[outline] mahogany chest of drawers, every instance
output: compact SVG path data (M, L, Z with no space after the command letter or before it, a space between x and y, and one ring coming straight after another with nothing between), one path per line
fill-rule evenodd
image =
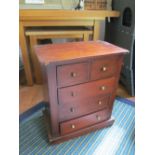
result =
M58 44L53 44L37 46L35 48L36 54L41 64L42 69L43 73L44 85L44 100L49 105L45 113L46 118L48 127L49 138L50 142L56 143L64 141L101 128L109 126L113 124L114 120L111 115L118 81L124 54L128 51L126 50L103 41L91 41L87 42L77 42Z

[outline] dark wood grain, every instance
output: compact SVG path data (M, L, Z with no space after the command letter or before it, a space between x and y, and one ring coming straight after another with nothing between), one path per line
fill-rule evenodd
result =
M117 65L117 71L115 75L116 79L115 78L115 82L113 86L113 92L111 96L110 103L109 101L110 104L109 105L110 111L111 109L110 113L112 113L113 106L116 94L116 89L117 89L120 76L121 68L122 68L124 55L120 55L120 58Z
M87 115L76 119L71 120L66 122L60 123L60 129L61 135L64 135L69 133L74 132L85 127L87 127L95 124L106 120L109 119L110 116L109 113L108 109L106 109L104 110L90 114L91 115Z
M102 95L98 96L94 98L87 98L84 100L79 101L71 102L64 104L60 104L59 107L59 120L60 122L76 118L77 117L78 117L98 111L105 108L108 108L111 94L109 94L104 96Z
M52 129L52 134L57 135L59 135L59 123L58 116L59 118L58 114L59 116L58 111L58 104L56 87L56 66L52 64L48 64L50 65L47 65L46 69L47 75L47 80L48 86L47 84L48 89L49 93L48 91L49 104L50 116L51 116L50 118Z
M127 50L114 45L103 41L88 41L86 42L78 42L66 43L56 44L40 45L35 46L35 51L40 61L46 64L53 62L66 61L74 60L82 58L86 58L90 57L99 56L113 55L122 53L126 53L128 52Z
M65 88L59 89L58 90L59 104L64 104L70 102L72 102L80 100L91 97L95 97L97 95L103 95L109 93L111 93L113 90L113 86L115 81L115 77L111 77L111 78L99 80L97 81L90 82L83 84L78 85ZM103 90L100 88L102 87L106 88Z
M70 64L68 65L58 66L57 69L57 73L58 87L63 87L77 84L81 83L86 82L89 80L89 73L88 66L89 68L89 63L85 62L87 63Z
M51 133L51 128L50 124L49 117L47 110L45 111L43 111L44 118L46 126L49 142L52 144L57 144L65 141L68 140L75 138L88 133L92 132L96 130L98 130L102 128L105 128L111 126L114 122L114 118L112 117L105 121L95 124L92 126L87 127L74 132L72 132L69 134L67 134L63 136L62 135L56 136L52 134Z
M107 57L105 56L104 58L96 59L92 62L91 69L91 80L95 80L103 78L105 78L115 75L116 71L117 73L117 68L118 62L120 57L118 56L107 56Z
M113 124L114 120L110 118L112 114L113 104L115 97L116 91L124 55L128 51L121 48L105 42L99 41L95 42L77 42L62 44L48 45L40 46L36 47L36 53L43 68L45 92L45 101L49 103L49 121L50 131L50 135L49 140L53 143L64 141L101 128L102 127L106 127Z

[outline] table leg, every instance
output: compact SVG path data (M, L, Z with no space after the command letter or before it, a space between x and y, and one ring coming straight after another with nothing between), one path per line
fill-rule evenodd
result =
M37 84L42 84L42 80L41 67L37 57L34 51L34 46L38 44L37 38L32 36L30 36L30 46L31 58L34 71L34 76Z
M94 21L94 26L93 39L94 41L99 40L99 34L100 26L100 22L97 20Z
M83 40L85 41L89 41L89 34L88 33L84 33Z
M22 58L25 72L27 83L27 85L31 86L33 85L33 81L31 69L29 56L27 50L27 45L25 35L24 28L22 23L20 23L19 26L19 38L22 55Z

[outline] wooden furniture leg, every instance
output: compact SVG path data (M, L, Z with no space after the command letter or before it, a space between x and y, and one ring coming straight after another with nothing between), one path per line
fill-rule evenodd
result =
M34 72L34 74L35 80L37 84L41 84L42 82L42 80L41 67L34 51L34 46L38 44L37 38L34 36L30 36L30 46L31 58L33 66Z
M33 84L32 72L31 71L30 63L28 54L27 49L26 39L24 31L24 27L20 21L19 28L19 36L20 46L22 54L23 63L26 77L27 83L27 85L32 86Z
M94 27L93 40L95 41L99 39L99 35L100 27L100 22L98 20L94 20Z
M84 33L83 37L83 41L88 41L89 39L89 34L88 33Z

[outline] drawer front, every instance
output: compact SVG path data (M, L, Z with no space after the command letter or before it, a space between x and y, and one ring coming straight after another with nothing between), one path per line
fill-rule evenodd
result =
M115 82L115 77L111 77L113 78L104 79L96 81L83 84L77 85L78 86L73 86L65 88L58 89L59 104L64 104L71 103L73 102L82 100L88 98L96 97L98 95L102 95L110 93L112 93Z
M58 87L63 87L72 85L81 83L86 82L88 81L89 77L89 71L88 66L89 68L89 63L80 63L76 64L72 64L68 65L60 66L57 67L57 75L58 83Z
M118 57L114 58L112 58L102 59L94 60L91 67L91 80L94 80L108 77L112 76L117 72L118 68Z
M65 123L60 123L61 136L62 135L64 135L78 130L83 128L88 127L95 124L106 120L110 117L110 113L108 109L104 110L82 117L68 121L64 122Z
M104 108L108 108L108 104L110 100L110 95L105 95L107 96L101 96L94 98L88 98L88 99L76 102L64 104L59 105L59 120L60 122L64 121L78 117L80 117L87 114L104 109Z

